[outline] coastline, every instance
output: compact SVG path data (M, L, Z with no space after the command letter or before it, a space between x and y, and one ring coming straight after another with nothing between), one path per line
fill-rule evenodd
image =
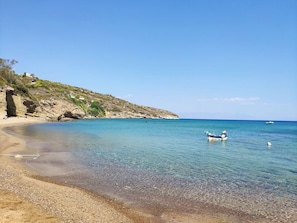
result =
M173 210L165 210L156 216L150 212L143 210L138 210L134 208L130 208L116 201L104 198L79 188L60 183L48 178L36 175L36 173L29 171L23 163L13 157L16 154L21 154L26 148L26 144L24 140L8 134L2 130L6 127L48 122L44 119L32 118L9 118L0 121L0 160L0 212L1 222L5 222L9 223L16 222L114 222L157 222L206 222L210 223L227 222L261 222L266 222L263 218L259 218L254 216L248 216L243 213L238 213L231 210L221 210L209 207L205 209L202 208L200 213L178 213Z
M14 222L128 222L153 222L149 218L136 213L136 210L128 210L122 205L107 199L101 198L78 188L60 184L49 179L37 176L26 168L23 164L14 158L14 154L21 154L26 149L26 145L24 141L6 133L3 128L11 126L24 125L48 122L44 119L32 118L9 118L0 120L0 142L1 146L0 153L0 210L1 222L9 223Z

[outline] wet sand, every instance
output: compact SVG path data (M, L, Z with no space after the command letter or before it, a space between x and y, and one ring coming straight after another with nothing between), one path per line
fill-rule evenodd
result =
M79 188L69 185L65 185L48 178L36 175L36 173L29 171L24 164L17 159L20 155L25 154L26 145L24 140L8 134L3 131L4 127L45 122L47 120L34 118L8 118L10 119L0 120L0 204L0 222L100 222L157 222L194 222L218 223L223 222L269 222L262 218L251 216L225 209L212 207L203 208L197 213L181 213L177 210L158 210L158 207L147 210L139 210L113 200L104 198Z

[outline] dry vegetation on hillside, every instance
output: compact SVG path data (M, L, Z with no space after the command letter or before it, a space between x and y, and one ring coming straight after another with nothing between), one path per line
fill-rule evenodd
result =
M80 115L70 115L69 118L78 117L78 118L93 117L107 117L130 118L178 118L178 116L171 112L159 109L133 104L121 99L109 95L97 93L89 90L60 83L40 79L34 75L26 73L19 75L11 68L18 62L14 60L10 60L0 59L0 88L4 89L5 87L9 86L14 89L13 95L18 95L22 97L23 104L27 107L27 113L34 113L35 117L44 113L43 116L48 116L59 117L71 112L77 107L80 111ZM30 104L30 109L29 107L25 104ZM50 109L56 107L56 109Z

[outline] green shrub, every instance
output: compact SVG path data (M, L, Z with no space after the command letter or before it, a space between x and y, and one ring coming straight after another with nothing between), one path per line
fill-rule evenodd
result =
M88 114L92 115L93 116L99 116L101 117L105 115L105 113L104 109L103 109L98 101L93 101L88 109Z

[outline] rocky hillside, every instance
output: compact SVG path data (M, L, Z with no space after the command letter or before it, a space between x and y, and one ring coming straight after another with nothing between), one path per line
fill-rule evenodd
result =
M0 59L0 118L15 116L23 117L27 116L44 117L53 120L82 119L83 118L96 118L100 117L105 118L158 118L175 119L179 117L175 114L168 111L154 108L136 105L124 100L108 95L98 93L85 89L40 79L27 73L20 75L16 74L12 69L13 64L17 61Z

